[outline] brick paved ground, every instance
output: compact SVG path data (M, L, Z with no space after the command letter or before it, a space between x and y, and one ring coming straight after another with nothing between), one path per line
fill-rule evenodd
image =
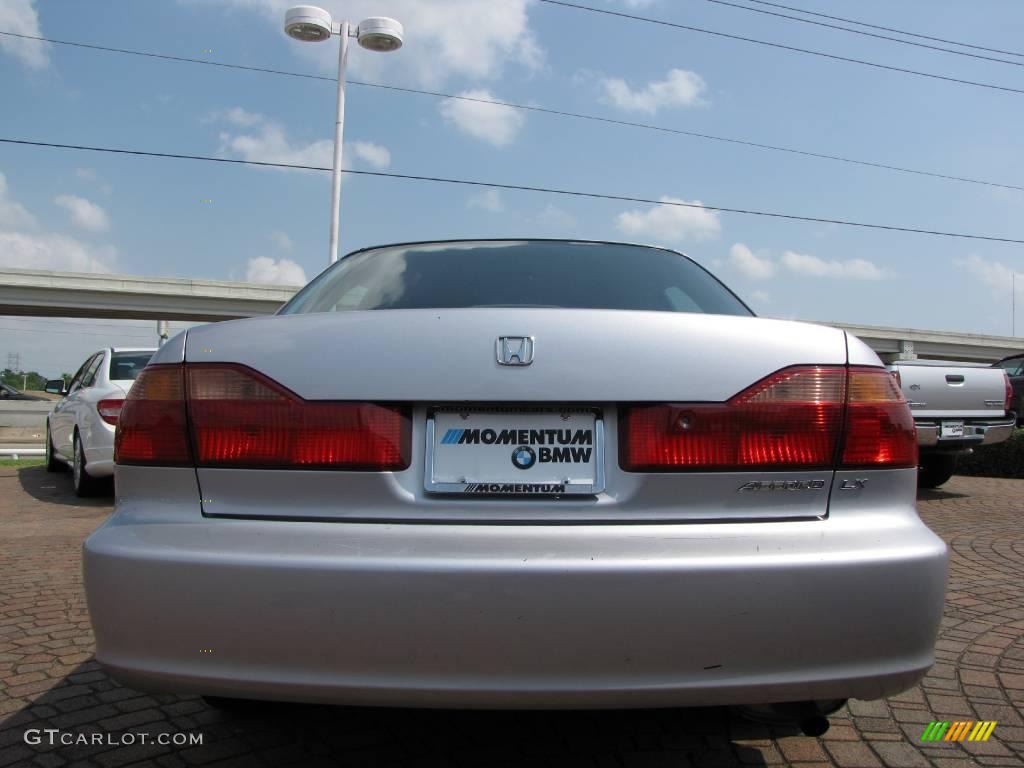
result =
M69 478L33 469L0 469L0 766L246 765L445 766L669 767L700 766L888 766L892 768L1024 765L1024 481L956 477L942 490L921 494L920 512L954 549L950 588L936 666L919 687L885 701L851 703L821 740L747 723L723 709L579 713L507 713L380 710L262 704L240 714L224 715L195 697L149 696L118 686L91 661L92 638L80 580L79 543L110 511L110 499L81 503L71 495ZM108 731L157 734L176 732L203 733L203 746L115 745L29 746L23 739L27 729L59 728L75 737ZM928 720L998 720L992 739L985 743L922 745L918 740Z

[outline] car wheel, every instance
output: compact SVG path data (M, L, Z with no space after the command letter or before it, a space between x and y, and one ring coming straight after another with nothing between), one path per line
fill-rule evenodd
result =
M64 470L64 465L56 456L54 452L50 430L49 422L47 420L45 438L46 438L45 451L45 467L48 472L57 472Z
M954 473L956 468L958 455L951 453L939 453L937 454L929 454L922 456L919 463L918 482L918 488L936 488L949 480Z
M86 470L86 461L77 430L73 438L73 451L72 472L74 489L77 496L86 497L96 495L100 484L98 480L90 476Z

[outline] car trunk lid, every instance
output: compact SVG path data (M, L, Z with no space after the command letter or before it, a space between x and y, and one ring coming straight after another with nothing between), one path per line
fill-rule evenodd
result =
M657 312L543 309L482 308L478 309L358 311L246 319L193 328L187 338L186 363L226 362L247 365L308 400L357 400L429 403L453 402L721 402L780 368L800 364L846 364L845 335L841 330L799 323L744 317ZM501 337L533 337L533 362L528 365L502 365L497 362L497 346Z
M252 369L308 402L347 401L398 404L411 415L411 449L407 469L384 472L198 466L204 513L211 516L353 521L542 522L699 521L813 519L825 515L834 474L831 467L789 471L627 472L619 465L620 414L623 408L642 403L721 403L782 368L800 365L845 366L846 338L841 330L792 322L741 317L630 311L478 308L450 310L375 310L259 318L213 324L188 331L184 361L189 366L224 364ZM454 412L478 413L503 410L514 416L546 409L563 414L593 413L601 430L600 479L592 493L493 496L476 492L452 493L430 482L432 452L441 435L430 436L432 425ZM502 336L533 339L533 361L527 365L499 364ZM509 482L524 476L509 462ZM582 453L589 442L572 445Z

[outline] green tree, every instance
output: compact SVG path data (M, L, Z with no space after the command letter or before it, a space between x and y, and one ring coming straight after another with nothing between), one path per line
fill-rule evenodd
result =
M41 391L45 388L46 378L37 372L17 372L8 368L3 370L0 379L3 383L18 389Z

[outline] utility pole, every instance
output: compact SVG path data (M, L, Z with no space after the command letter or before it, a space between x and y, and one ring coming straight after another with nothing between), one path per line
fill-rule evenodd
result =
M21 369L21 362L20 353L8 353L7 358L7 369L12 372L19 372Z

